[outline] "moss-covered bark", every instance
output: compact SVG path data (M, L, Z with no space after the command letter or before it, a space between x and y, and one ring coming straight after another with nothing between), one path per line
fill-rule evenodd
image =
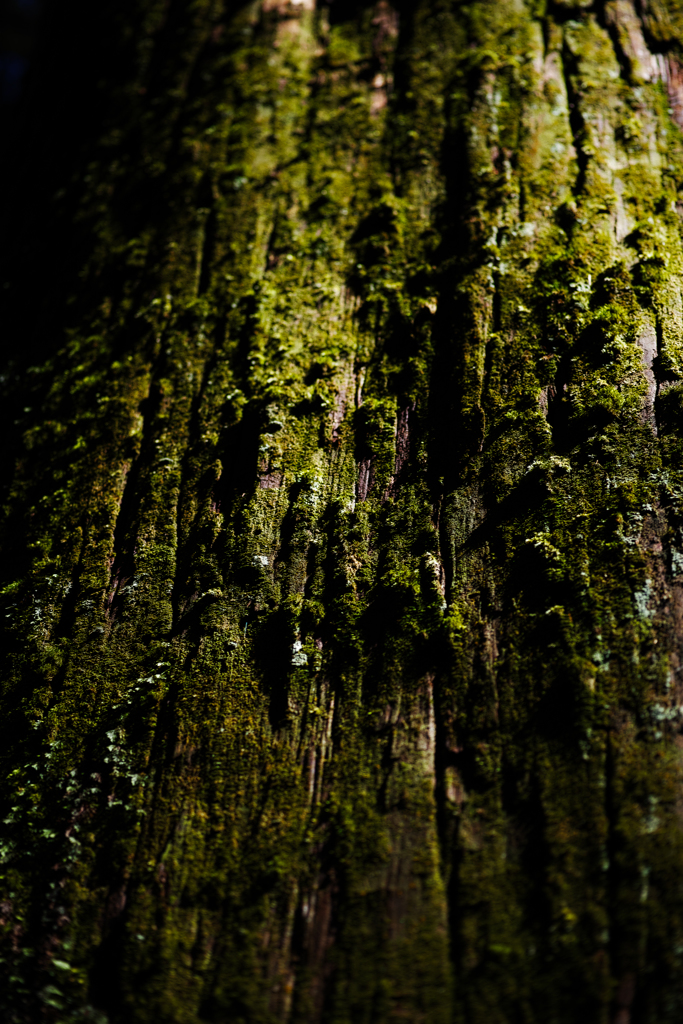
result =
M8 1022L507 1024L676 1022L683 1016L683 258L683 6L676 1L425 0L401 4L228 3L219 0L104 0L60 15L24 122L34 136L13 199L32 221L15 227L3 294L10 360L5 372L2 594L2 976L0 1003Z

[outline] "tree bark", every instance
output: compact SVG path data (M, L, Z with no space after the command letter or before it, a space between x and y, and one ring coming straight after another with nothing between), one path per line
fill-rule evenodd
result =
M2 1009L10 1023L257 1024L536 1024L679 1022L683 1014L683 245L683 7L676 1L419 0L413 3L293 0L102 0L52 12L30 94L17 121L5 193L2 599Z

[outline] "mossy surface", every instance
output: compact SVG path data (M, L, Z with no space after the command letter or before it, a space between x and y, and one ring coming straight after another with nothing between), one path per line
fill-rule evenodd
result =
M1 839L2 1012L9 1023L212 1024L537 1024L679 1021L683 1012L683 682L683 137L683 7L673 0L645 4L498 0L309 4L103 1L86 23L95 55L105 39L113 56L84 63L82 119L67 113L79 90L49 100L50 64L25 116L74 142L55 162L48 200L35 199L42 248L6 268L5 320L20 337L4 369L5 481L1 540L3 825ZM76 53L69 22L55 28L60 62ZM55 267L41 302L34 267Z

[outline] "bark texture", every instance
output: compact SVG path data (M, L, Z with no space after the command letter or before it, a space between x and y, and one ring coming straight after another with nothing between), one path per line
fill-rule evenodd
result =
M497 0L335 1L93 0L61 6L22 122L29 130L3 289L5 337L2 556L2 953L0 1003L6 1021L130 1024L672 1024L683 1019L683 60L683 5L677 0Z

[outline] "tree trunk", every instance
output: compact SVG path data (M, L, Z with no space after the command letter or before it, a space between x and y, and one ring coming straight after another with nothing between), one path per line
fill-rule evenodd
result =
M678 0L402 2L283 0L77 0L48 15L44 44L5 170L5 333L2 572L2 854L3 1020L114 1024L543 1024L677 1022L683 1017L683 135L683 8Z

